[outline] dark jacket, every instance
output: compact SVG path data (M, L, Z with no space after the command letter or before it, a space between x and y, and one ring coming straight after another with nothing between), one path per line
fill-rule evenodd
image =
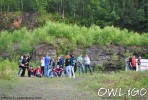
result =
M74 61L74 57L71 57L70 60L70 65L74 66L75 62Z
M21 66L25 67L27 64L27 59L25 58L23 58L21 65Z
M69 66L70 64L70 59L66 59L65 62L65 66Z

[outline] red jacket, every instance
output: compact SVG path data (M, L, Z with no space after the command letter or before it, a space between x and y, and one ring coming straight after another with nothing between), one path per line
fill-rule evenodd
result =
M54 71L58 73L64 70L61 68L55 68Z
M39 71L42 76L42 69L40 68L36 68L35 72L35 76L38 72L38 69Z
M132 66L135 67L136 67L136 59L134 58L132 58Z

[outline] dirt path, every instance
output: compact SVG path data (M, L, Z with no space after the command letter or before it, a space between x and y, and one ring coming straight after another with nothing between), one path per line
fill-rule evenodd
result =
M2 97L11 97L3 100L7 100L43 100L95 100L93 99L99 100L99 98L95 96L94 95L96 94L92 94L90 91L82 90L78 86L78 82L82 79L80 78L71 79L67 78L54 78L50 79L46 78L34 78L22 77L18 77L17 79L11 82L4 82L6 83L5 86L0 86L0 96L2 100ZM1 84L3 84L2 82Z

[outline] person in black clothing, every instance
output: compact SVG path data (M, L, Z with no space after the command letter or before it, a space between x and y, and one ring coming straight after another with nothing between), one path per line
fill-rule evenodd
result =
M60 60L59 64L60 68L63 68L64 66L64 59L62 55L60 56Z
M78 71L77 70L77 63L75 62L74 68L74 72Z
M60 66L60 57L58 57L57 64L58 65Z
M51 66L52 69L54 69L56 65L56 59L52 59Z
M28 70L28 75L29 77L33 77L34 75L34 71L33 66L30 66Z
M132 67L132 58L133 57L129 56L129 68L131 71Z
M23 59L21 65L21 67L23 70L21 74L21 77L24 77L25 76L25 72L27 64L27 60L25 55L24 54Z
M71 74L70 61L70 56L67 56L65 60L65 65L66 75L70 78L71 78Z

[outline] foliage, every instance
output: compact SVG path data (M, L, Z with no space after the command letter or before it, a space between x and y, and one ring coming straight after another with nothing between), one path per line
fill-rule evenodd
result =
M18 66L17 63L18 62L10 61L6 59L7 60L0 61L0 79L10 80L12 78L14 73L16 73L16 71L18 67L16 66Z
M89 27L90 26L94 24L100 26L101 28L106 26L110 26L113 25L118 26L121 28L127 28L130 30L138 31L143 32L147 32L148 12L148 4L147 0L123 0L74 0L27 0L1 0L0 3L0 13L11 12L20 12L18 11L25 12L35 12L39 13L44 16L44 18L46 19L38 19L39 23L41 23L49 19L45 17L46 16L45 12L46 13L54 15L55 20L61 21L63 22L76 24ZM7 18L6 20L1 22L8 22ZM0 24L0 28L4 25Z
M94 45L112 45L112 44L116 45L133 46L131 45L140 46L148 45L148 37L147 32L141 35L137 34L139 33L129 32L125 29L126 30L121 30L118 28L112 26L110 27L108 26L102 29L100 29L100 27L93 25L89 28L85 27L80 27L76 25L67 25L63 23L56 23L49 21L47 21L45 25L43 27L37 28L33 30L29 30L26 28L25 27L19 30L16 30L12 32L4 31L0 33L0 51L2 51L6 50L12 57L17 56L17 54L20 54L29 53L33 50L34 46L39 45L37 44L44 43L49 44L55 47L56 48L63 49L64 51L68 50L72 50L76 48L78 47L76 46L85 47L86 47ZM20 51L15 51L18 50Z
M92 69L96 72L99 72L104 71L104 66L100 64L97 65L92 67L95 69Z

